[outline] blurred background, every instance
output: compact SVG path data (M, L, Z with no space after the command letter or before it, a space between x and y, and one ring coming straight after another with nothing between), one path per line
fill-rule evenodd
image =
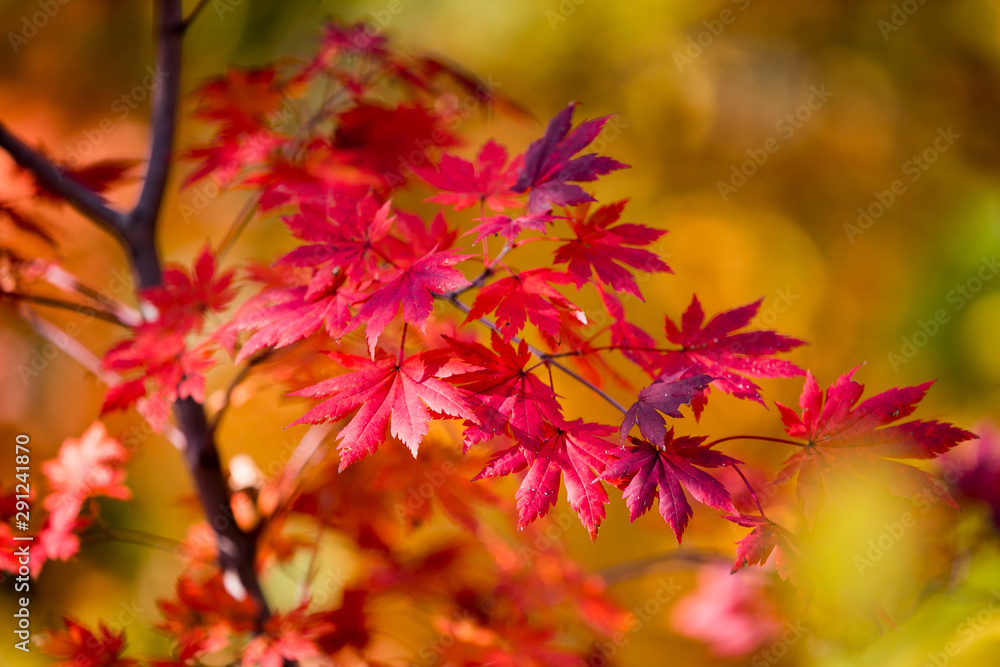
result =
M411 51L438 53L480 75L537 117L537 123L478 117L467 126L473 147L492 135L519 151L542 132L547 119L573 99L582 102L577 118L618 113L595 148L633 166L599 182L595 193L602 202L631 197L627 220L670 230L657 247L676 273L644 282L645 302L627 301L632 317L652 331L661 331L664 312L677 318L696 291L709 314L765 297L757 323L811 342L790 357L826 386L855 365L868 394L937 379L916 416L984 430L1000 404L1000 186L1000 2L988 0L787 3L774 1L424 0L323 1L211 0L186 40L184 89L232 67L309 53L324 18L374 21ZM849 485L828 489L827 508L809 539L821 584L809 600L778 583L771 567L736 582L726 568L642 567L611 586L626 608L640 607L666 581L683 591L629 636L615 659L628 666L670 657L673 665L1000 665L1000 554L989 509L972 499L959 499L963 510L920 506ZM143 159L148 116L143 83L152 58L150 3L119 0L69 0L41 22L39 0L6 0L0 11L0 119L56 156ZM31 432L38 460L84 430L99 409L102 390L74 361L53 352L7 309L0 324L0 438ZM170 591L171 555L119 543L88 544L79 562L53 565L34 592L39 623L52 625L64 609L86 619L123 617L140 652L159 640L141 628L155 622L155 598ZM155 438L132 460L129 485L141 490L133 506L107 505L109 520L179 539L194 510L177 502L189 486L170 444ZM576 525L564 535L574 556L591 569L611 568L675 549L673 536L654 512L629 527L623 502L616 500L596 544ZM166 257L187 260L208 238L217 243L244 200L172 189L161 241ZM233 414L222 437L225 452L250 451L265 470L298 407L279 402L276 389ZM54 208L45 221L65 239L64 262L99 286L123 285L127 269L114 245L76 217ZM678 423L682 433L778 435L777 411L715 395L701 423ZM746 532L697 510L684 545L728 554ZM228 261L271 256L288 239L262 225L250 228ZM956 495L962 474L987 466L976 443L967 443L944 471ZM771 472L789 452L778 447L738 444L731 451ZM78 339L95 350L104 350L119 334L99 323L86 325ZM801 381L762 381L767 398L795 405ZM24 196L16 175L5 164L0 199ZM592 400L567 386L564 392L593 418ZM206 133L181 120L181 147ZM857 611L874 602L899 628ZM42 354L43 370L27 379L19 370ZM777 518L798 531L808 527L791 511ZM112 433L137 422L134 417L114 417ZM894 527L907 512L915 519L898 538ZM0 661L22 660L5 641ZM792 501L791 489L779 489L771 502ZM114 197L128 203L135 193L125 188ZM893 548L872 550L887 533ZM55 312L53 321L65 327L72 319Z

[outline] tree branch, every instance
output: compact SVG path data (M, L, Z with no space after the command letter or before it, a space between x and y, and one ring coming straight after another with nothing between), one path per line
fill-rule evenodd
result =
M153 88L151 122L151 143L146 177L137 204L129 216L128 227L150 226L157 218L162 202L171 165L171 156L174 141L180 82L182 42L186 25L182 16L181 0L161 0L157 26L156 84Z
M0 126L0 147L8 151L17 163L33 172L41 183L63 197L79 211L116 236L124 244L140 291L162 283L161 263L156 243L157 225L170 172L178 109L183 35L188 25L183 16L181 0L159 0L156 8L157 74L152 96L151 135L147 172L137 203L127 215L109 208L98 194L63 174L53 162ZM185 441L183 451L186 466L194 482L205 516L215 533L220 567L228 590L236 597L249 596L257 607L257 630L271 614L256 574L257 534L244 532L236 522L231 509L228 484L203 404L188 398L176 402L173 407L174 416ZM205 5L200 2L195 13Z
M0 122L0 147L10 155L18 165L32 172L40 183L50 190L57 193L82 214L115 236L120 236L126 225L127 215L108 207L104 199L86 186L71 178L50 159L18 138Z
M207 4L208 0L198 0L197 4L183 21L183 26L184 30L187 30L205 7Z

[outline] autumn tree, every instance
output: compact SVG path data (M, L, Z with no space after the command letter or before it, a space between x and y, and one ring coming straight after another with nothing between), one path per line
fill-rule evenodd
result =
M171 597L161 600L158 628L172 639L175 653L150 664L181 666L225 661L270 667L315 659L318 664L607 665L609 643L635 620L607 594L605 579L578 566L546 531L566 524L544 520L562 496L595 541L609 502L621 495L632 521L655 507L680 543L696 510L746 529L729 558L735 578L774 555L780 576L806 597L814 582L800 535L824 508L824 479L845 473L900 497L955 503L931 474L898 460L931 460L976 435L944 422L911 418L931 384L869 392L847 372L825 389L787 356L805 341L753 325L761 300L708 314L696 295L680 316L665 315L663 331L646 331L628 316L642 303L644 277L672 270L652 248L666 231L630 220L626 201L599 202L594 182L628 167L617 159L588 151L609 117L581 120L577 103L566 104L528 147L467 146L460 129L474 108L526 120L526 109L442 58L407 54L371 25L323 25L312 58L231 69L198 87L191 117L212 132L200 145L175 146L184 34L206 2L184 16L179 0L159 0L156 10L157 71L148 155L139 198L129 211L111 207L103 195L139 170L131 156L85 164L64 161L20 140L15 130L0 126L0 145L33 181L36 200L76 209L119 241L134 277L135 301L110 298L55 260L3 247L2 299L108 386L102 412L135 411L178 448L204 516L177 549L187 563ZM83 536L105 525L97 498L127 501L143 491L126 486L126 463L143 440L110 432L97 414L95 424L43 464L28 501L13 487L3 498L3 569L17 574L21 514L33 502L29 577L43 577L46 562L76 557ZM264 378L297 399L307 431L279 472L266 475L244 456L223 462L217 438L235 396L253 401L251 380ZM163 198L178 162L185 166L181 189L209 183L223 192L247 193L248 204L220 243L207 243L186 265L161 264ZM798 409L776 405L786 435L693 435L704 412L738 399L766 405L760 378L804 383ZM264 593L260 577L309 553L315 559L325 534L349 542L360 564L318 587L315 567L302 574L297 604L278 608ZM66 665L134 665L121 633L67 619L43 637L41 647ZM247 225L285 225L296 248L256 264L234 265L225 259ZM52 307L115 324L122 335L109 349L92 351L53 330L44 315ZM375 608L406 598L434 637L403 658ZM755 477L725 446L749 438L787 449L787 461L768 478ZM760 488L794 483L804 522L780 525ZM577 384L622 413L614 422L596 420L565 403L560 391ZM2 203L5 223L54 247L65 245L20 205ZM438 509L457 527L449 539L428 545L418 532ZM213 405L206 396L206 373L232 373L225 400ZM523 532L512 539L483 512L496 507ZM628 364L649 378L633 387L619 371ZM491 480L509 476L519 480L513 499ZM416 193L428 203L413 209L397 203L403 193ZM800 511L776 500L781 516Z

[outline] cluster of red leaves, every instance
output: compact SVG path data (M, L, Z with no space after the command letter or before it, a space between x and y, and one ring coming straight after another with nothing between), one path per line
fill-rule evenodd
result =
M316 467L305 484L297 478L307 461L233 491L231 502L234 520L259 537L261 569L320 547L289 528L304 518L351 541L365 561L353 579L334 582L340 606L325 605L326 588L307 577L303 603L258 623L247 600L235 599L216 569L202 561L217 550L211 538L187 545L192 567L177 583L176 599L162 602L163 629L177 640L176 666L227 650L237 650L245 667L327 655L373 665L374 599L403 594L426 603L429 624L452 641L423 646L419 658L455 665L571 665L587 659L594 640L621 630L622 613L604 599L601 580L583 574L554 544L525 553L499 538L479 515L483 505L505 505L477 480L522 474L515 496L518 527L530 538L556 505L561 490L593 540L605 515L609 485L621 490L633 521L657 504L679 543L693 513L691 498L751 532L737 543L735 569L765 561L777 548L780 573L794 580L795 535L764 514L741 514L719 470L734 469L757 501L739 460L718 451L706 436L677 435L667 423L687 404L697 419L708 406L709 389L764 405L762 389L749 378L806 377L801 416L778 405L791 444L799 447L774 481L798 480L798 493L810 518L821 506L823 475L846 469L908 497L936 485L924 472L886 459L935 457L975 435L941 422L892 423L912 413L930 385L891 390L858 404L862 389L847 373L822 396L812 375L780 356L804 341L752 325L761 300L707 317L696 295L677 323L667 315L661 339L628 319L622 299L643 297L640 284L671 270L657 251L663 231L623 220L626 201L601 205L582 185L627 166L610 157L584 152L600 135L609 116L572 124L576 103L565 106L521 156L490 140L469 161L451 153L470 106L510 106L488 87L439 59L398 55L363 26L328 26L315 57L306 62L232 71L198 89L196 117L215 126L211 139L184 154L194 164L187 186L213 179L218 187L254 189L261 213L278 214L297 245L266 267L254 267L241 284L206 245L190 269L168 267L162 285L140 294L146 319L103 357L104 369L128 376L108 393L104 410L136 406L156 429L163 427L176 400L205 401L205 376L221 350L239 364L262 365L297 397L313 401L296 424L336 424L337 462ZM586 421L566 412L555 378L579 382L624 413L621 422L592 411ZM605 389L618 354L651 378L624 408ZM412 545L405 539L431 518L434 505L466 531L450 543ZM91 495L123 497L115 459L93 454L91 463L107 472ZM519 269L510 259L525 245L551 251L551 267ZM91 633L68 621L67 634L48 649L68 658ZM120 664L121 638L101 629L102 664ZM401 208L401 193L431 187L426 199L445 208ZM205 316L228 310L240 287L246 297L228 320L210 331ZM72 494L74 476L46 471L61 494ZM318 349L333 371L317 380L311 370ZM302 111L317 90L327 90L314 109ZM478 208L479 217L462 222L459 211Z
M115 633L101 622L96 633L91 631L73 619L67 617L63 619L65 630L50 631L38 637L38 644L43 651L57 660L53 664L57 667L135 667L139 664L136 660L120 657L125 648L124 632Z
M112 387L106 396L101 412L126 409L134 404L155 430L160 431L168 420L170 406L179 399L191 398L201 403L205 400L205 372L214 366L213 349L216 344L212 338L192 343L189 338L198 336L204 330L206 314L224 311L236 294L233 284L234 271L218 272L214 256L206 246L196 258L193 270L189 272L178 266L167 267L163 273L163 284L140 293L147 319L134 328L133 335L115 346L105 354L102 363L105 370L128 374L132 377Z
M45 513L37 511L29 501L30 524L42 526L31 545L30 574L37 577L46 561L71 559L80 549L79 534L93 523L100 510L92 500L100 496L129 501L133 494L124 484L125 474L123 467L129 457L129 451L116 439L109 436L103 423L97 421L78 438L67 439L61 446L57 458L43 462L42 470L48 482L49 490L42 502ZM35 497L34 487L28 483L0 497L0 545L4 546L0 558L0 571L18 573L20 567L15 551L22 542L15 541L12 526L18 512L15 495L28 488L30 496ZM45 516L39 524L38 516Z

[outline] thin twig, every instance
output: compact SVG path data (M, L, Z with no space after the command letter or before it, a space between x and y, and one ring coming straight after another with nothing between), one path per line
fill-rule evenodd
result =
M214 416L210 427L213 433L217 431L222 418L232 403L232 396L235 390L247 377L256 366L263 362L270 356L271 352L264 352L253 357L242 367L230 383L226 391L224 402Z
M198 2L183 21L183 31L189 29L191 25L208 3L208 0L198 0Z
M731 558L722 554L690 549L678 549L665 553L659 554L634 561L617 564L600 570L596 573L601 576L608 585L613 585L665 571L687 568L692 565L720 563L718 564L731 564Z
M131 328L112 313L85 305L39 295L32 295L18 292L2 291L0 295L0 300L6 299L66 310L121 326L125 328Z
M0 148L4 149L20 166L32 172L38 181L48 189L57 193L82 214L89 218L114 236L119 237L126 225L127 215L109 207L102 196L70 177L54 162L37 150L29 146L0 124Z
M550 355L527 343L527 348L544 363L555 367L584 385L620 411L625 414L628 410L611 396L595 385L564 365L552 359ZM471 309L454 297L446 300L457 308L468 314ZM495 332L500 333L499 328L491 321L485 318L479 318L477 321ZM515 337L512 342L520 343L522 339Z
M55 325L41 317L24 303L21 307L22 317L29 322L37 333L65 353L93 375L100 381L110 386L116 385L121 382L121 377L115 372L103 370L100 359L91 351L77 340ZM186 444L185 436L174 426L167 423L163 428L163 434L179 451L183 452Z

